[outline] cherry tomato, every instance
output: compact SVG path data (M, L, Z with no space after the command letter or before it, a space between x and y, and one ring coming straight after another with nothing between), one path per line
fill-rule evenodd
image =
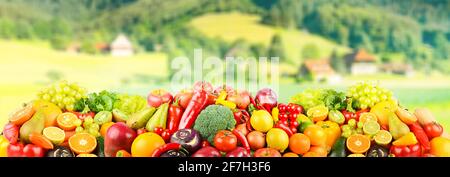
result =
M297 128L295 127L290 127L290 128L293 133L297 133Z
M302 114L303 112L303 107L299 105L296 105L295 111L297 112L295 113Z
M289 116L290 120L296 121L295 120L297 119L298 115L298 113L292 113L289 115L290 117Z
M299 125L300 124L296 121L292 121L291 120L290 125L294 127L298 127Z
M221 130L215 135L214 140L214 144L216 148L220 151L227 152L229 152L233 150L237 147L237 138L231 131L225 130Z
M278 106L279 112L281 113L285 113L286 111L286 105L282 103L281 102Z
M286 120L281 120L281 118L278 122L285 125L288 125L288 121Z
M157 135L161 135L163 131L164 130L160 127L155 127L154 129L154 133L159 134Z
M288 119L288 115L285 113L280 113L279 115L279 119L282 120L287 120Z
M202 141L202 147L210 146L210 144L207 140L203 140L205 141Z
M161 134L161 137L166 141L164 142L169 142L171 137L171 133L169 129L164 130Z

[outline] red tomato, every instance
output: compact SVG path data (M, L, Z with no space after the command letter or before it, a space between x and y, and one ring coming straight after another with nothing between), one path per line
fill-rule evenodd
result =
M149 94L147 98L148 104L151 106L156 108L160 106L161 104L170 102L173 100L173 96L168 92L166 90L160 89L155 89L157 90L152 90Z
M226 130L222 130L218 132L214 138L214 144L216 148L220 151L227 152L229 152L233 150L237 147L237 137L230 131Z
M434 138L434 137L438 137L442 135L443 131L443 128L439 123L433 122L426 124L423 128L425 132L430 140Z
M161 136L164 140L165 142L169 142L171 137L171 131L170 133L169 129L165 129L161 134Z
M237 91L237 93L233 94L227 96L227 100L232 102L236 104L238 109L246 109L249 104L250 104L250 94L246 91Z

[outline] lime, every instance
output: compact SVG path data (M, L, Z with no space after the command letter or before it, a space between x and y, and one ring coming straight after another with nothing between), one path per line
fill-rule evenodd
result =
M58 145L64 142L65 138L65 132L61 129L57 127L46 127L43 131L43 136L51 141L53 144Z
M359 120L359 122L365 123L367 121L376 121L378 120L375 114L370 112L363 112L365 113L361 113Z
M382 145L388 145L392 140L392 136L388 131L384 130L379 130L381 131L377 131L379 132L375 134L374 139L377 144Z
M366 121L363 126L363 130L364 134L371 135L375 135L380 129L380 125L375 121Z

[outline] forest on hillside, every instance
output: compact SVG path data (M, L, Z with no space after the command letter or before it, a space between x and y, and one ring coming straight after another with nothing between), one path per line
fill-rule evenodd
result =
M54 48L62 50L75 41L80 42L82 52L89 53L100 53L94 46L98 43L108 43L120 33L125 33L138 48L142 52L161 50L171 56L184 54L189 55L193 52L193 48L201 47L206 53L223 56L232 48L247 45L245 52L258 56L268 55L285 56L280 45L280 37L275 34L270 45L250 44L242 40L229 43L219 39L207 37L195 30L189 29L186 24L194 18L207 13L237 11L245 13L255 14L263 18L261 23L276 27L296 29L302 30L325 37L341 45L353 48L363 48L382 57L400 53L405 60L418 66L428 63L433 67L450 74L448 67L443 67L442 63L449 63L450 57L450 1L444 0L325 0L98 0L94 1L88 0L0 0L0 38L7 39L38 39L50 41Z

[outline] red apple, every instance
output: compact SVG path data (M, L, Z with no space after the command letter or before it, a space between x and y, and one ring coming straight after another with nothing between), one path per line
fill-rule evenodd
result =
M236 106L240 109L246 109L247 107L250 103L250 94L246 91L238 91L234 93L236 94L232 94L227 96L227 100L232 102L236 104Z
M213 88L211 84L209 82L203 81L199 81L195 83L193 87L194 91L204 90L205 91L208 93L212 93L213 92Z
M148 104L149 105L156 108L160 106L161 104L170 102L173 100L173 96L168 92L166 90L160 89L155 89L157 90L152 90L149 94L147 98Z
M178 104L184 109L186 109L186 108L190 101L193 95L193 92L191 90L185 89L183 90L182 90L176 95L174 100L178 100Z
M118 122L113 125L109 128L108 128L104 141L104 146L105 156L108 157L115 157L116 152L120 150L125 150L128 152L132 151L131 150L131 146L133 142L137 135L135 131L122 122Z
M263 149L259 149L255 151L254 156L255 157L281 157L281 155L276 149L270 148L261 148Z
M228 96L229 95L235 94L235 90L230 86L224 85L220 86L219 86L214 89L214 93L217 94L221 94L219 93L223 90L225 90Z

